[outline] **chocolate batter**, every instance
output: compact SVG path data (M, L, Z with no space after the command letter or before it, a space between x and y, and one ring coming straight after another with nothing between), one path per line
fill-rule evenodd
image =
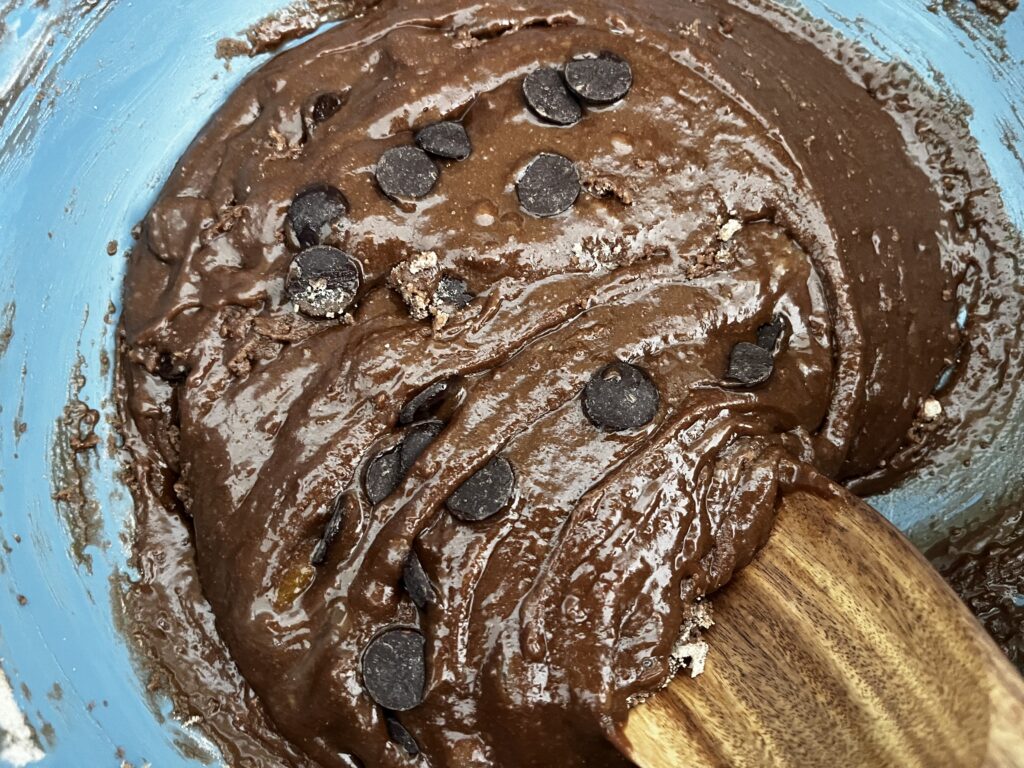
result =
M796 486L863 477L918 451L925 433L918 411L965 344L956 323L968 264L986 264L1000 248L967 200L985 172L946 146L937 106L909 78L762 4L649 0L499 3L388 2L275 58L241 85L182 159L147 218L126 277L121 379L139 516L136 547L140 578L127 597L136 635L184 709L201 716L234 765L616 766L629 763L614 746L630 705L666 684L675 667L671 652L696 602L725 584L767 539L779 495Z

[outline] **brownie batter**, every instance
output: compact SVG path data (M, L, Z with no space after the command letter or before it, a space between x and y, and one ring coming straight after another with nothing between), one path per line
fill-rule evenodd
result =
M780 493L865 476L918 451L930 428L919 417L937 382L967 347L957 323L969 265L987 264L1000 249L967 202L982 166L962 164L933 120L943 111L905 75L766 5L648 0L498 3L388 2L273 59L245 81L190 147L147 217L125 280L121 384L138 511L136 550L139 579L127 598L138 639L187 714L199 715L234 765L614 766L628 764L615 747L630 706L666 684L678 665L672 651L697 602L726 583L766 541Z

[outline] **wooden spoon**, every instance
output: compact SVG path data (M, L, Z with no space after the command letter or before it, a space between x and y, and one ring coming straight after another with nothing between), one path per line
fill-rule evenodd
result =
M1024 766L1024 681L966 608L912 545L876 511L840 488L834 500L805 493L792 493L783 501L774 531L758 557L712 600L716 625L703 635L712 648L703 674L694 679L682 673L666 689L632 711L624 730L627 754L642 768L765 767L832 768Z

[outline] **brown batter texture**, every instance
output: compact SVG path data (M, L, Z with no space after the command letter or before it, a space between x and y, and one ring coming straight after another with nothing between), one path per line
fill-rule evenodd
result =
M724 585L767 539L779 493L831 479L888 478L927 442L918 414L943 371L956 362L965 340L956 325L968 265L987 264L1000 247L969 192L988 178L970 151L948 148L939 105L905 75L766 5L654 0L498 3L388 2L273 59L241 85L181 160L146 220L126 277L120 376L138 510L136 557L140 575L127 597L133 632L185 716L199 714L233 765L613 766L627 764L614 745L631 703L664 685L675 670L671 652L695 602ZM295 194L317 184L331 184L347 197L348 213L323 239L357 261L362 285L344 317L318 320L296 312L285 289L296 248L284 224ZM604 51L630 62L634 84L624 99L609 107L588 107L577 124L559 128L538 120L524 105L522 78L537 68ZM413 132L441 119L461 121L473 146L468 160L440 162L438 185L419 201L395 204L379 189L374 172L385 149L413 144ZM388 714L368 693L362 653L374 639L398 627L423 633L426 674L422 703ZM644 370L660 395L654 418L637 428L609 433L588 420L580 395L595 373L618 359ZM363 482L373 458L410 436L399 415L411 399L438 381L451 384L431 415L443 425L394 493L374 505ZM550 218L531 217L519 204L515 181L539 153L557 153L575 162L585 190L569 211ZM515 490L500 512L479 523L458 518L448 502L461 485L496 456L511 463ZM784 329L767 383L751 385L727 377L735 349L782 316ZM440 276L462 281L474 297L465 307L430 303ZM428 604L415 603L402 575L412 552L430 583ZM325 120L311 118L325 92L342 105Z

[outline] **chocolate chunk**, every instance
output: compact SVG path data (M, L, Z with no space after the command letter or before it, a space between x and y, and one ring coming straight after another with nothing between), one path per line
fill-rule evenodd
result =
M555 68L540 68L527 75L523 82L523 92L526 103L537 116L546 121L561 126L568 126L576 123L583 117L582 109L579 103L569 90L561 73Z
M348 203L343 193L331 186L323 184L308 188L297 194L291 204L286 220L286 235L294 248L307 248L322 243L331 233L332 227L347 215Z
M741 342L734 346L731 352L727 375L728 379L746 386L753 386L761 384L768 380L773 370L774 357L772 352L756 344Z
M338 112L345 102L345 94L338 92L330 92L319 95L315 100L312 111L313 120L318 123L324 122Z
M374 701L381 706L392 711L405 711L413 708L423 702L426 677L425 648L425 639L421 633L413 629L402 628L388 630L374 638L363 651L361 664L364 688Z
M330 548L340 533L344 523L347 506L345 496L339 495L332 503L330 516L320 539L315 546L311 558L311 564L315 566L323 565L326 561L329 554Z
M449 276L443 276L439 282L433 299L436 304L452 306L461 309L467 306L475 297L468 289L467 283L460 279Z
M401 747L409 757L416 757L419 753L418 745L415 739L411 734L399 721L395 716L389 714L385 714L385 721L389 738L394 743Z
M785 337L788 335L789 325L787 318L781 314L775 316L771 322L759 327L757 334L757 345L769 351L774 353L781 342L785 341Z
M600 429L613 432L637 429L648 424L655 418L660 402L660 394L655 384L642 368L620 361L615 361L595 373L584 388L582 403L584 413L590 422Z
M423 150L412 146L402 146L389 149L383 153L376 167L376 179L382 191L393 200L399 201L424 197L432 190L438 180L439 172L437 166Z
M355 300L361 284L360 271L354 259L341 250L326 246L315 246L299 253L292 262L288 275L286 289L289 297L299 310L308 316L318 318L332 318L342 314Z
M503 457L496 456L464 482L451 496L447 501L447 507L453 516L460 520L468 522L482 521L496 514L506 507L512 496L515 484L515 476L511 463Z
M410 552L406 561L403 571L403 587L418 608L423 611L433 599L433 587L423 568L422 564L415 552Z
M441 432L444 425L439 421L429 421L411 426L406 433L400 448L400 462L399 467L402 479L406 476L418 458Z
M404 426L424 419L431 416L452 390L452 382L448 380L443 380L432 384L410 399L402 409L399 416L399 424Z
M442 121L428 126L419 131L415 137L417 145L428 153L445 159L464 160L470 156L472 149L468 135L462 124L454 121Z
M567 210L574 204L580 193L581 187L580 175L576 166L572 161L560 155L547 153L542 153L532 160L526 168L517 183L517 192L521 205L527 213L537 217L547 217L554 216Z
M368 464L364 477L364 489L371 504L377 504L393 493L403 479L404 474L401 470L401 445L396 445L380 453Z
M567 63L565 70L565 77L570 89L583 100L591 104L606 105L621 100L630 90L633 78L630 64L619 57L609 53L604 53L598 56L578 57Z

